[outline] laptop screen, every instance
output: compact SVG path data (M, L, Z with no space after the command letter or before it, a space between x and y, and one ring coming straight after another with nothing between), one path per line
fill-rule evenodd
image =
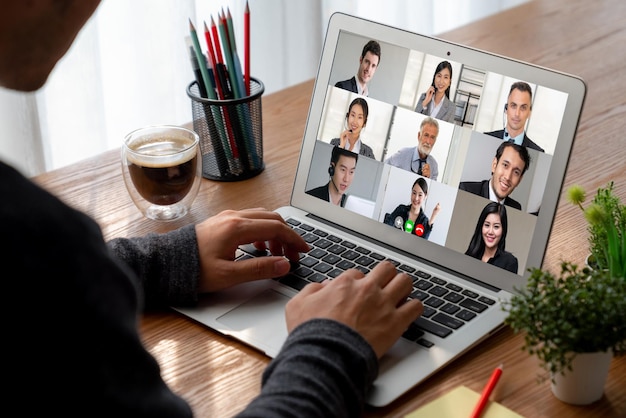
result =
M523 283L529 267L542 265L585 93L584 83L578 78L448 42L403 31L338 13L331 18L317 77L292 196L292 205L341 227L436 265L509 291Z

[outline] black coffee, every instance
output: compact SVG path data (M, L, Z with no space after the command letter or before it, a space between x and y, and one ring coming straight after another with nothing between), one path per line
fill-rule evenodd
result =
M187 195L193 184L198 163L197 152L192 149L188 152L174 155L188 148L193 144L190 140L183 138L161 138L158 142L154 142L135 145L128 147L135 152L127 154L128 166L131 179L139 194L149 202L159 205L169 205L179 202Z

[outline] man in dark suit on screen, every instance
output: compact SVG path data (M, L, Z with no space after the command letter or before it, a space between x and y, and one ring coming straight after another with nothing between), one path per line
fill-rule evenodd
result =
M498 148L495 156L492 162L491 170L492 174L490 179L481 181L468 181L459 183L459 189L481 196L495 202L520 210L522 209L521 204L517 201L510 197L510 195L521 181L530 164L530 156L526 148L511 142L503 142Z
M532 108L532 89L527 83L519 81L512 84L510 90L507 102L504 107L504 111L506 115L506 124L505 129L484 133L507 141L513 142L519 145L539 151L544 153L544 149L531 140L525 133L525 129L527 121L531 114Z
M364 96L368 96L368 83L374 75L379 64L381 55L381 48L379 43L374 40L370 40L364 46L360 57L358 70L356 75L349 79L337 82L335 86Z

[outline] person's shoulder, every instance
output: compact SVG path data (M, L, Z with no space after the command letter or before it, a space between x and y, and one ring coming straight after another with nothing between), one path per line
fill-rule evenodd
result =
M396 160L398 157L402 155L403 151L406 148L401 148L397 150L392 154L390 155L385 159L385 162L388 162Z
M465 181L459 183L459 189L462 190L469 191L478 190L480 189L482 185L482 181Z
M306 193L311 194L319 192L319 191L324 189L327 185L321 185L323 186L318 186L308 190Z
M363 143L361 143L361 145L360 154L366 157L373 158L375 158L375 156L372 148L369 146Z
M507 206L509 206L515 209L521 210L522 208L521 204L517 201L509 196L506 196L504 204Z
M504 130L498 130L496 131L484 132L484 134L488 135L502 139L504 134Z
M509 252L505 250L501 254L501 261L502 267L514 273L518 273L518 261L517 257L510 252Z
M533 141L525 134L524 133L524 137L522 145L528 148L536 150L540 152L545 152L545 150Z
M346 89L350 89L351 85L352 87L353 80L356 81L354 77L354 76L348 79L336 82L335 87Z
M15 221L27 223L33 222L26 216L19 218L21 214L30 213L30 219L36 218L48 228L48 233L54 228L59 234L68 235L75 233L79 236L85 232L79 225L92 229L99 233L100 230L94 220L84 213L66 204L57 197L31 180L27 178L15 168L7 164L0 162L0 194L7 196L12 196L12 199L3 201L0 208L10 202L11 208L10 214L16 214L8 222L8 226L15 227L16 223L11 222ZM77 227L68 228L70 221ZM62 218L64 222L54 222Z
M307 191L306 192L307 194L312 195L319 198L325 198L327 193L328 185L329 184L324 184L326 185L319 186L314 188Z
M397 155L401 155L412 154L414 151L416 147L414 146L410 146L408 147L404 147L399 149L395 154Z
M509 260L513 260L517 261L517 257L512 253L508 251L504 250L502 253L504 257L508 259Z
M445 111L444 116L443 114L442 120L443 120L450 123L454 123L456 108L456 104L446 96L444 94L444 105L443 107Z
M406 204L399 204L396 209L396 210L400 210L407 211L410 209L410 205Z

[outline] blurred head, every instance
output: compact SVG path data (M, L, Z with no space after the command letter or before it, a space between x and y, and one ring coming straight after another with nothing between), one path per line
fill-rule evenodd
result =
M512 193L521 181L530 164L530 157L527 148L507 141L503 141L498 148L495 156L492 162L492 175L491 179L492 187L499 200L506 198Z
M359 68L357 74L360 83L365 84L369 83L369 82L374 75L378 67L381 55L381 49L379 43L374 40L370 40L363 48L359 61Z
M432 84L436 89L438 91L444 90L446 97L449 98L451 81L452 81L452 65L447 61L441 61L438 65L433 76Z
M0 0L0 71L0 85L10 89L25 91L34 91L43 86L54 67L67 51L80 30L98 6L100 0L24 0L20 1Z
M420 129L418 133L418 150L420 157L424 158L429 155L436 141L438 134L439 130L439 126L437 120L431 117L427 117L421 122Z

